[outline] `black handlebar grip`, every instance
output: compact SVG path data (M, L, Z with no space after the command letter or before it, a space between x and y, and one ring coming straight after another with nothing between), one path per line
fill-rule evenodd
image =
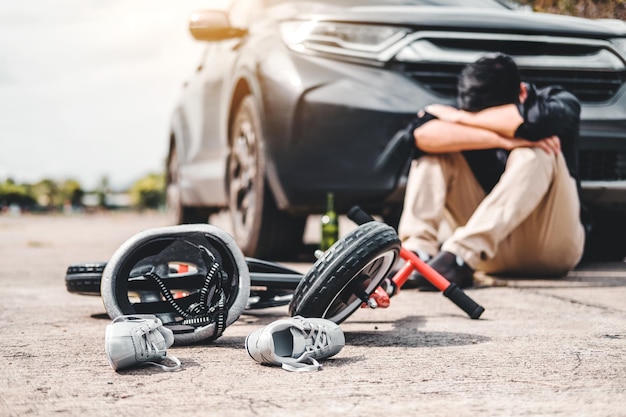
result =
M484 311L483 307L479 305L468 296L465 293L465 292L454 283L450 283L452 284L442 293L452 301L465 312L473 319L478 319Z
M359 225L370 222L375 220L374 218L358 206L354 206L347 212L347 217L354 222Z

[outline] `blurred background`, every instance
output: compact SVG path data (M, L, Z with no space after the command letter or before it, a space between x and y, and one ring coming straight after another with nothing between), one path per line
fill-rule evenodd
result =
M155 191L162 187L169 118L183 83L199 61L202 43L193 41L186 25L191 11L204 8L224 8L229 0L38 0L22 1L0 0L0 210L7 210L11 204L49 209L70 208L87 198L88 204L100 205L123 206L131 204L163 205L162 195ZM625 18L625 0L520 0L522 4L540 11L595 17ZM132 203L138 195L143 201Z
M34 0L23 2L0 0L0 181L7 194L9 186L35 186L37 197L48 188L80 188L85 192L102 190L123 191L150 174L161 174L164 166L169 118L182 85L199 60L202 44L194 41L189 33L187 24L190 13L196 9L223 7L224 0L60 0L56 1ZM40 201L44 205L53 201Z

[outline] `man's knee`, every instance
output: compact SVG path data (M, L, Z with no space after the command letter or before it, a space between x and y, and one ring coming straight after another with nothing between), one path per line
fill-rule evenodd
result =
M551 176L554 171L556 160L555 156L550 154L539 148L523 147L525 148L516 148L510 152L507 164L507 169L514 167L520 167L532 173L544 173Z
M509 157L509 161L514 160L519 160L520 162L533 163L551 163L554 156L549 154L542 149L537 147L523 147L519 148L516 148L510 151Z
M454 163L456 159L457 154L450 154L443 153L439 154L425 154L414 160L414 164L421 165L448 165Z

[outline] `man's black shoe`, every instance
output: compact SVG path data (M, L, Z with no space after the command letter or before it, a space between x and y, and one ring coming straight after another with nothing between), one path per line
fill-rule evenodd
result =
M438 290L418 272L414 271L410 275L405 283L402 288L405 289L418 289L421 291L436 291Z
M473 286L473 275L474 271L458 256L450 252L442 251L427 264L437 271L449 281L455 283L461 288L467 288ZM419 273L415 272L410 279L416 276L414 282L420 291L438 291L438 289Z
M442 251L429 262L428 264L434 269L451 282L455 283L461 288L473 287L473 278L474 270L470 267L458 256L450 252Z
M418 288L420 283L419 278L425 281L425 280L418 272L413 272L402 287L404 289L411 289ZM419 251L411 251L419 258L424 262L428 262L431 258L427 253ZM390 272L388 276L389 279L393 278L400 269L404 266L404 262L399 262Z

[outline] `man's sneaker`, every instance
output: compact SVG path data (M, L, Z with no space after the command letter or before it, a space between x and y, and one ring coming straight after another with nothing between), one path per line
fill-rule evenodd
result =
M153 315L126 315L118 317L106 327L105 342L105 350L110 364L115 371L134 366L149 364L156 366L166 371L173 371L180 368L180 362L175 356L168 356L166 351L174 342L174 336L171 330L163 326L161 320ZM166 358L175 364L172 366L167 366L161 363Z
M290 371L311 371L320 370L321 366L318 361L335 355L345 346L345 338L343 332L339 326L333 322L325 319L315 318L304 318L300 316L295 316L291 318L278 320L248 335L245 341L245 346L248 353L254 360L262 364L282 366L283 369Z

